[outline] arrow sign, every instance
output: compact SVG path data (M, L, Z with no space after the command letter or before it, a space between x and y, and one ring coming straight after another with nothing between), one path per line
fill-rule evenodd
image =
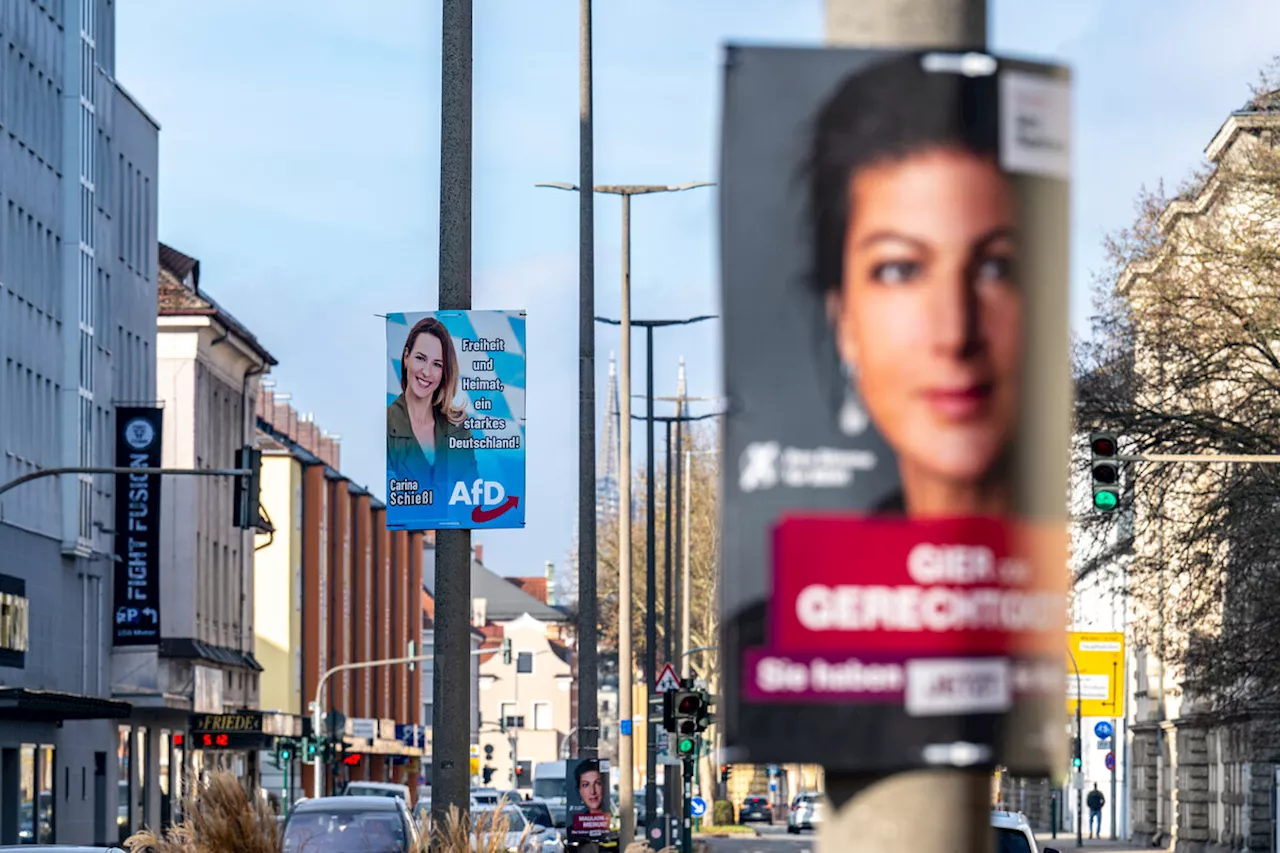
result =
M656 681L655 686L655 691L659 693L671 692L680 689L680 680L675 671L671 663L666 663Z
M693 797L690 802L690 808L693 817L701 817L705 815L707 810L707 805L705 800L700 797Z

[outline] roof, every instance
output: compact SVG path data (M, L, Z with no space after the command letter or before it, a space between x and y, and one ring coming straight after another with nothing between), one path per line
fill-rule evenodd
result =
M301 800L293 805L293 813L314 812L360 813L373 812L397 812L399 799L380 796L345 796L341 795Z
M484 599L487 618L491 621L510 621L526 614L541 621L558 623L568 621L568 614L558 608L549 606L530 595L508 579L486 568L472 558L470 575L472 599ZM423 572L423 586L429 593L433 593L434 577L432 572ZM429 559L427 565L433 564Z
M547 581L545 577L504 577L507 581L541 602L546 603L548 598Z
M158 310L159 316L210 316L239 338L268 365L275 366L278 362L246 327L199 287L199 261L161 242L159 246Z

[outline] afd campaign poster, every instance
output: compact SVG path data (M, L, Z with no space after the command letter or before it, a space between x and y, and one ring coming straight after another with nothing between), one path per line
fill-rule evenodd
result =
M1069 425L1071 420L1068 307L1071 88L1067 68L978 54L929 51L731 47L724 63L720 231L725 388L731 403L724 434L721 614L726 763L820 762L830 770L880 773L953 766L976 769L1003 765L1018 776L1048 775L1061 767Z
M387 528L399 530L518 528L525 525L525 311L454 310L386 315L387 352Z

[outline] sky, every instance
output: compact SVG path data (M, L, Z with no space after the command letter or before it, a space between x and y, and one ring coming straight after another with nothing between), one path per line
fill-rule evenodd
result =
M296 408L341 439L343 473L384 498L384 329L378 314L435 309L437 274L441 21L438 1L384 0L368 7L345 0L225 0L215 3L132 0L117 5L117 78L160 123L159 239L202 261L202 287L247 325L280 362L271 377ZM578 3L571 0L483 0L474 4L473 307L528 310L528 492L525 530L477 532L488 566L506 575L541 574L546 560L567 566L577 514L577 196L533 184L578 178ZM1185 177L1229 112L1242 106L1258 73L1280 49L1280 5L1271 0L991 0L989 46L994 53L1066 63L1073 68L1072 326L1087 333L1091 282L1104 263L1102 238L1131 221L1138 190ZM594 4L595 179L597 183L680 183L716 180L722 47L726 42L812 46L822 43L823 0L611 0ZM716 189L636 198L632 206L632 317L671 319L718 312ZM655 396L674 395L678 358L686 358L690 395L716 397L722 392L719 331L714 322L655 332ZM618 199L596 197L596 314L618 317L621 241ZM598 406L603 412L608 358L620 348L617 327L599 325L596 338ZM633 333L633 391L644 392L644 337ZM633 459L644 460L644 431L633 431ZM715 410L713 403L694 404L696 414Z

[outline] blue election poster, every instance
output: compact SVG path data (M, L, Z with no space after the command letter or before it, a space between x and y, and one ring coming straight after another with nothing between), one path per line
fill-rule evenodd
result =
M387 528L397 530L426 530L524 527L525 519L525 311L460 310L388 314L386 318L387 346Z

